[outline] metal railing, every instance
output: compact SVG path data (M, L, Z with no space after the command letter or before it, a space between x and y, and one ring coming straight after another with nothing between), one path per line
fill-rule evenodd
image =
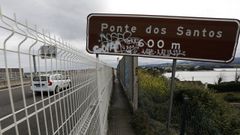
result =
M96 59L83 54L80 50L72 47L67 43L53 35L43 30L40 32L36 26L32 27L26 22L21 24L14 15L13 19L0 12L0 62L1 74L5 75L3 78L5 86L0 87L0 135L64 135L69 134L73 135L77 134L84 135L104 135L107 131L107 115L110 96L112 88L112 68ZM9 71L14 68L16 79L11 79ZM44 80L40 76L47 76L48 84L43 84ZM39 84L33 83L36 76ZM34 92L37 88L41 92ZM27 84L25 80L30 80ZM53 91L50 92L51 87Z

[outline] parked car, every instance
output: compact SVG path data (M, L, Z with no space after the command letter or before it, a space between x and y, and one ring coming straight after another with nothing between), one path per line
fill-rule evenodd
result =
M32 82L31 88L33 92L49 92L47 91L54 92L52 91L59 92L57 91L63 89L67 88L70 88L71 84L71 79L70 81L69 77L65 77L64 75L60 74L43 74L45 75L34 76Z

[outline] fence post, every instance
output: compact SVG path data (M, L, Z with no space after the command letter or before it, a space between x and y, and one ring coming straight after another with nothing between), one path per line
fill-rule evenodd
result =
M36 55L32 55L33 59L33 63L34 71L35 75L37 73L36 60Z

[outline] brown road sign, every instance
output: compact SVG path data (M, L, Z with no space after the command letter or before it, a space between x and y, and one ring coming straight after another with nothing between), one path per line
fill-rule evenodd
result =
M234 58L237 46L239 35L239 21L235 19L226 19L204 18L181 17L159 16L131 15L109 14L91 14L88 16L87 33L87 50L89 53L100 54L123 55L164 58L188 60L194 60L218 62L222 62L226 63L231 62Z

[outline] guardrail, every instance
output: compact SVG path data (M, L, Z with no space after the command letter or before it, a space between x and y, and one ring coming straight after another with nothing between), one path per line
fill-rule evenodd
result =
M68 134L75 135L79 134L84 135L105 135L107 131L107 116L108 108L112 86L112 68L96 59L86 55L78 49L72 47L61 39L43 30L40 32L37 26L32 27L27 22L23 23L18 21L16 15L12 18L5 15L0 10L0 68L4 69L2 74L5 74L5 78L7 89L0 92L0 135L64 135ZM56 81L61 81L60 85L64 83L63 78L68 78L71 82L70 86L62 88L56 87L56 90L36 93L30 89L35 85L24 85L24 76L27 72L32 81L34 77L46 74L52 75L56 74L60 74L65 77L59 78L55 78ZM14 83L10 78L9 71L14 67L19 79L14 81L20 82L20 87L14 88ZM40 78L40 88L47 89L42 83Z

